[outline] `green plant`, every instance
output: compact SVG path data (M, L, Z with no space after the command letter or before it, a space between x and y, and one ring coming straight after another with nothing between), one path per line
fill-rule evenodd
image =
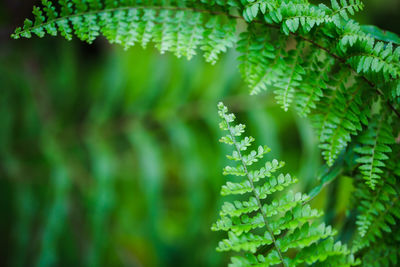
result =
M400 218L397 212L399 196L399 149L395 139L400 130L400 55L399 38L394 34L385 35L374 26L361 26L349 16L362 9L364 5L358 0L332 0L330 8L324 4L314 5L304 0L289 1L285 0L246 0L156 1L122 0L118 1L104 0L61 0L57 2L42 0L43 8L34 7L34 21L26 20L22 29L18 27L12 37L14 38L60 34L70 40L74 34L80 39L91 43L101 34L111 42L120 44L127 48L137 43L144 47L151 43L162 52L171 51L177 56L194 57L198 48L203 51L207 61L214 63L220 54L236 44L239 54L239 68L250 88L250 94L258 94L264 90L272 90L284 111L293 108L300 116L308 116L313 123L318 134L323 157L327 163L328 174L339 169L340 174L330 175L331 179L345 175L353 177L356 190L354 204L357 208L357 218L358 232L355 236L352 252L358 257L367 261L373 251L378 251L378 243L381 252L390 251L399 245L399 241L384 237L395 230ZM397 254L393 253L386 264L396 264Z
M219 102L218 112L221 119L220 128L228 133L219 140L224 143L233 146L233 153L226 156L235 162L239 162L237 166L225 166L223 174L241 178L236 182L228 182L222 187L221 194L225 196L230 195L245 195L242 199L224 203L220 212L220 219L212 226L212 230L216 231L220 230L228 232L228 238L220 241L217 251L246 251L245 256L233 256L231 266L271 266L279 264L283 266L297 266L304 263L311 264L318 262L326 266L350 266L358 264L346 246L334 241L333 236L337 233L331 227L314 220L322 216L321 212L311 208L307 202L310 198L306 194L289 192L283 196L267 203L266 199L296 182L298 178L292 177L288 174L276 174L279 169L284 166L284 162L280 162L275 159L267 162L259 170L251 170L250 166L262 159L269 150L267 146L260 146L255 150L245 153L254 141L254 137L242 137L245 128L244 124L235 124L235 114L228 114L228 108ZM293 250L301 251L294 254ZM295 255L291 258L288 254Z

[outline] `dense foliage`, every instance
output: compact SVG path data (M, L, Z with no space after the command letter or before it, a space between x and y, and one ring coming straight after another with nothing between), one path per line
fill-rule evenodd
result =
M203 51L207 61L214 63L220 54L236 44L239 52L239 68L250 88L251 94L257 94L264 90L273 90L277 101L285 111L292 107L299 115L310 117L318 135L323 158L332 171L339 167L343 174L353 177L356 190L353 203L358 209L357 220L358 232L351 243L352 253L367 265L372 261L388 265L397 263L398 252L390 253L391 257L386 257L388 251L396 251L400 240L386 237L399 230L395 227L399 220L399 148L395 141L400 129L400 71L398 38L386 38L367 27L362 26L348 17L364 7L359 0L332 0L330 7L322 4L314 5L302 0L294 1L236 1L137 1L61 0L56 3L46 0L42 0L43 8L34 7L34 21L26 20L23 27L16 30L12 37L31 37L32 33L39 36L60 34L70 40L74 34L80 39L90 43L101 33L112 43L119 43L127 48L139 42L143 47L152 42L161 52L172 51L175 55L191 58L198 48Z

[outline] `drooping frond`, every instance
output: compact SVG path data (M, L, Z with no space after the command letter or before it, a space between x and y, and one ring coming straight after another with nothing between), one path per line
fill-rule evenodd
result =
M54 36L59 34L69 40L75 35L83 41L91 43L101 34L112 43L116 43L128 48L136 43L145 47L152 41L161 52L172 51L177 57L184 56L189 59L196 54L196 48L202 50L207 61L214 63L221 52L225 52L227 48L233 46L235 39L235 20L227 16L227 12L222 11L215 15L204 12L206 6L210 8L216 4L210 1L206 5L195 1L179 1L181 5L174 3L169 4L164 1L147 1L143 2L126 0L116 1L75 1L67 0L59 1L60 10L56 10L55 5L52 1L42 0L43 8L34 7L33 13L35 17L34 21L26 19L23 28L17 28L12 38L25 37L29 38L33 33L42 38L46 33Z
M229 237L219 242L217 251L226 251L245 252L246 254L232 257L231 266L272 266L278 264L285 266L297 266L305 263L309 265L323 262L328 264L340 262L341 266L352 266L358 262L354 258L346 246L334 241L333 236L337 233L332 228L317 220L323 213L311 208L309 204L304 204L309 196L291 191L279 200L267 201L271 194L285 189L298 180L287 174L278 173L285 163L275 160L265 163L259 170L253 170L252 165L263 159L264 154L270 152L267 147L260 146L255 150L246 153L255 138L249 137L241 138L245 128L244 124L235 124L235 114L229 114L227 108L220 102L218 108L221 119L220 128L228 133L220 141L229 145L233 146L233 153L228 156L236 165L224 167L224 175L236 176L240 178L238 182L228 182L222 187L221 195L245 195L234 202L225 202L220 211L220 218L212 227L212 231L226 231ZM290 257L289 250L297 250L301 251L294 257ZM262 252L261 248L269 246L268 252Z
M319 101L324 97L325 91L328 87L327 83L329 80L328 74L334 63L334 60L326 55L327 54L320 50L313 50L311 49L303 67L306 72L300 85L299 90L295 98L296 106L296 110L299 114L301 116L305 117L316 108Z
M299 41L296 49L290 51L284 59L285 64L281 69L279 73L276 73L277 78L277 82L274 84L277 103L281 105L284 110L287 111L293 100L295 96L295 92L298 91L305 72L302 66L302 60L301 55L303 51L304 42Z
M363 113L374 106L374 102L369 99L362 105L362 110L358 111L357 106L365 91L381 96L387 103L387 108L396 113L400 118L398 99L400 95L400 48L396 45L380 40L365 32L359 24L349 17L364 8L361 0L332 0L330 8L324 4L314 5L305 0L288 1L284 0L246 0L242 1L188 0L150 0L146 1L130 0L107 1L103 0L61 0L57 1L42 0L42 7L34 7L34 21L26 20L22 28L17 28L12 38L29 37L35 34L41 37L46 34L55 35L60 34L69 40L75 35L80 39L91 43L101 34L112 43L122 44L125 48L138 44L144 47L152 43L163 53L169 50L179 57L192 58L199 50L203 51L207 61L214 63L220 54L236 44L238 28L242 31L237 42L237 48L239 52L239 68L253 95L268 89L275 93L277 101L285 111L292 107L302 116L315 115L325 121L315 127L323 133L320 140L324 158L331 166L339 154L359 131L359 123L350 117ZM351 114L338 113L338 105L342 103ZM338 73L346 73L345 79L333 87L337 80ZM238 19L246 22L246 29L235 26ZM355 89L354 83L346 81L362 81L361 88ZM329 109L316 108L330 102Z
M314 124L317 129L323 156L329 166L333 165L334 161L351 140L351 135L356 135L362 128L362 124L367 124L367 114L369 114L369 110L365 102L368 98L363 101L362 96L363 88L365 85L361 82L357 82L347 89L345 85L349 83L349 75L345 71L337 74L338 78L328 85L326 92L326 96L319 104L316 112L312 117Z
M360 136L359 141L362 145L354 149L361 156L356 161L361 164L359 168L361 173L367 184L371 189L375 189L376 185L381 178L381 174L385 171L383 169L385 166L385 161L390 157L386 154L392 152L391 145L394 144L394 138L387 120L388 120L386 114L380 114L374 116L368 126L368 129Z
M353 249L355 251L361 251L365 248L370 247L373 249L378 244L385 234L390 234L398 228L397 226L400 221L400 185L399 181L400 175L400 165L398 159L393 158L389 160L390 165L382 175L385 180L378 180L375 185L375 190L370 189L365 185L359 185L356 191L356 196L359 200L360 205L358 207L359 214L357 218L358 233L355 239ZM391 241L392 240L388 240L390 245ZM398 153L394 154L398 157Z

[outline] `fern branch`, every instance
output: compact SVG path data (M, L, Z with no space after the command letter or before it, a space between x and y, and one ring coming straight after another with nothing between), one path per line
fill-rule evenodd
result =
M44 29L54 36L57 32L56 25L61 29L69 40L70 37L68 20L73 24L75 31L80 27L86 24L88 32L79 32L78 37L89 42L93 41L98 34L98 25L96 25L96 16L107 13L137 10L142 9L155 10L159 11L164 10L183 11L201 13L212 15L222 15L231 19L242 20L253 23L260 23L267 27L283 30L286 35L291 35L300 38L318 48L323 50L343 65L349 67L352 71L357 72L347 61L347 59L336 54L328 48L320 44L312 38L307 37L307 33L316 25L333 23L331 22L339 23L340 17L347 20L347 13L352 14L362 8L363 4L359 1L341 1L341 6L334 0L332 2L332 10L326 7L319 7L306 3L294 3L283 1L269 2L263 1L249 2L250 7L243 3L245 9L242 16L235 15L230 13L229 9L224 10L212 8L203 2L199 4L204 6L204 8L167 5L154 6L154 5L141 6L136 3L128 2L115 3L111 4L106 2L106 6L103 10L99 1L86 3L76 2L75 5L76 13L72 14L74 10L68 1L63 1L63 9L59 17L52 3L53 2L43 0L44 10L48 18L42 15L40 8L35 8L34 12L36 19L35 23L27 21L23 29L18 28L12 37L17 38L20 36L30 37L32 31L42 36ZM375 83L369 79L365 73L357 73L380 95L384 95L379 89ZM400 118L400 114L389 100L386 100L387 104L392 111ZM256 17L259 10L266 16L264 21L251 19ZM215 62L216 56L212 53L208 56L208 61ZM239 3L234 2L234 9L239 10L242 8ZM298 33L299 24L304 29L305 33ZM283 16L278 12L284 12L286 17L274 18L274 16ZM186 57L190 58L193 53L188 53ZM182 55L178 48L176 55ZM144 45L148 40L143 40L142 44ZM326 39L332 38L324 35ZM179 37L177 42L179 45Z
M373 121L370 122L364 134L360 136L360 140L361 146L357 147L354 150L361 156L355 161L361 163L359 167L361 173L369 186L374 189L376 184L381 178L382 169L385 167L385 163L389 158L386 154L393 151L391 147L395 141L390 128L385 120L389 119L384 113L379 116L372 116Z
M372 185L374 185L373 181L372 183L373 169L374 171L373 163L375 160L376 146L377 148L379 136L383 122L383 116L381 116L380 121L379 119L378 126L376 132L376 138L374 139L374 143L372 149L371 161L371 165L372 165L368 173L368 176L370 180ZM373 188L375 187L373 186L372 186Z
M390 212L400 199L400 196L397 196L390 201L388 206L386 206L384 212L379 214L379 217L374 220L373 225L371 225L365 233L364 236L366 237L373 233L374 230L379 227L379 225L378 227L379 222L384 222L387 218L387 214L391 213ZM363 247L364 246L360 247L357 249L362 249Z
M189 11L193 12L209 14L214 15L225 15L228 17L236 19L240 19L245 20L241 17L224 12L201 9L188 7L170 6L134 6L125 6L95 10L83 12L79 12L75 14L71 14L63 16L38 24L26 29L24 29L18 32L18 35L22 35L25 33L32 32L36 29L43 28L49 25L66 19L70 19L84 16L89 15L98 15L102 13L110 13L118 11L141 10L145 9L160 10L185 11ZM10 37L16 38L15 33Z
M261 212L265 226L271 237L274 245L279 255L279 257L281 261L282 266L286 266L286 265L283 258L281 250L279 246L276 241L274 234L269 225L266 214L265 213L258 194L255 190L255 188L252 180L249 175L249 173L247 169L247 166L241 154L241 150L236 141L234 132L233 131L225 115L224 114L224 118L228 129L232 137L232 140L238 154L238 156L241 162L248 181L249 181L251 188L252 192L256 198L258 207Z
M262 169L248 171L247 167L260 160L269 149L260 145L257 150L253 150L248 154L243 156L241 151L245 151L255 139L250 136L238 141L246 126L242 124L234 125L235 115L227 113L227 109L221 102L218 107L221 119L220 128L229 133L219 140L234 147L234 152L226 157L231 160L241 163L235 167L230 166L224 167L224 175L232 175L246 178L236 183L228 182L222 187L221 195L251 194L247 201L225 202L220 213L220 219L212 226L212 230L216 231L220 230L228 232L228 238L219 242L218 251L250 251L244 256L236 256L232 257L231 267L248 266L269 266L279 264L286 266L303 266L304 263L310 265L318 262L335 263L341 266L352 266L358 263L346 246L333 240L336 231L323 223L319 223L313 220L322 216L322 212L311 208L306 202L309 196L299 193L288 192L283 198L264 204L260 201L277 191L281 191L291 184L297 182L297 178L293 178L288 174L284 175L281 173L275 177L274 173L285 164L276 160L266 162ZM299 253L293 258L283 254L292 249L298 249ZM258 247L272 244L267 252L261 252ZM251 233L257 228L264 228L264 234ZM262 185L255 186L255 183L263 180Z
M281 98L282 106L285 111L287 111L292 100L290 96L294 93L290 92L295 90L290 86L292 86L292 82L295 80L294 77L296 73L296 69L298 66L298 62L302 51L303 45L301 42L297 47L295 56L291 66L290 67L290 73L288 78L286 82L286 86L283 89Z

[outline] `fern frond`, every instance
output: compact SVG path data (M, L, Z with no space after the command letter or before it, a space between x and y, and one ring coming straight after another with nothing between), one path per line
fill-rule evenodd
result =
M327 89L328 75L329 72L334 63L334 61L329 58L325 58L324 62L321 62L317 55L311 55L311 60L309 61L309 65L305 68L308 73L304 76L308 79L300 85L300 91L296 96L296 109L300 116L307 116L312 110L316 108L317 104L321 99L324 95L324 90Z
M374 246L379 243L377 241L383 237L384 233L391 233L395 228L400 219L400 202L399 185L398 180L399 176L392 171L394 170L389 170L385 172L385 182L379 181L376 186L375 190L361 186L356 191L356 195L359 200L360 204L358 208L359 214L357 217L358 234L354 242L353 251L359 251L374 244ZM398 161L394 163L398 165Z
M279 264L286 266L296 266L305 263L310 264L327 261L343 262L342 266L352 266L357 262L346 247L339 242L333 242L333 236L337 233L331 227L314 220L321 216L323 212L313 209L305 202L309 196L290 191L286 196L279 201L275 200L269 203L263 200L275 192L281 191L297 181L288 174L276 173L284 165L276 160L268 162L260 169L256 171L249 169L254 162L262 159L264 154L270 150L261 146L246 155L247 145L242 145L243 140L253 140L255 139L247 137L241 139L245 126L241 124L234 125L235 116L228 113L227 108L220 102L217 111L222 120L219 127L229 133L220 140L234 147L234 152L227 157L240 165L234 167L229 166L224 169L224 175L230 175L242 177L241 181L233 183L229 182L222 187L221 194L244 195L248 200L225 202L220 213L220 219L212 226L212 230L228 231L228 238L221 241L218 246L217 251L243 251L248 253L244 256L233 256L230 266L269 266ZM295 258L291 258L287 252L293 249L301 251ZM271 245L271 249L264 254L260 252L260 247ZM320 253L317 257L314 252ZM248 141L243 142L248 145Z
M360 136L359 141L362 145L353 149L361 156L356 161L361 164L359 168L362 175L369 187L374 190L378 181L381 179L381 175L385 166L385 161L389 158L386 154L392 152L390 145L394 144L394 138L387 120L388 120L386 113L374 116L368 125L368 129Z
M327 162L328 166L331 166L338 155L347 145L347 144L351 139L351 135L356 135L358 131L361 131L362 127L362 123L367 124L367 115L369 110L365 108L365 103L362 98L363 96L361 92L363 84L361 83L353 86L345 90L345 88L341 86L336 89L337 93L333 103L331 112L327 114L326 124L325 124L321 133L320 142L322 143L320 146L323 150L322 154Z
M276 40L272 41L268 36L273 34L273 30L267 29L258 25L250 25L247 32L241 33L237 49L240 53L239 60L239 69L241 72L243 77L250 89L250 94L257 94L263 90L265 90L279 80L277 75L286 68L285 61L282 59L288 54L285 50L287 37L281 36Z
M305 74L305 72L301 64L301 54L303 53L303 49L304 43L300 41L297 45L296 49L289 51L288 55L284 59L286 66L283 67L278 75L278 82L274 84L277 103L281 105L281 106L286 112L292 102L296 92Z
M74 35L83 41L91 43L100 35L104 36L112 43L122 44L126 49L138 43L145 47L152 41L161 52L171 51L179 57L184 55L189 59L195 54L198 47L205 52L206 61L215 63L219 54L226 51L227 47L232 47L235 42L235 20L227 16L228 13L220 12L220 15L214 15L203 11L204 7L215 4L210 1L209 5L189 1L183 6L168 6L162 1L151 1L147 4L134 1L100 1L77 1L67 0L59 1L60 12L57 12L52 1L42 0L43 8L34 7L33 13L35 17L34 21L26 20L23 28L17 28L12 37L16 39L23 37L30 38L33 33L42 38L46 33L54 36L58 33L70 41Z
M317 128L323 156L329 166L332 166L338 156L351 140L351 135L356 135L362 128L362 124L368 124L367 115L369 114L368 103L368 97L362 94L364 85L361 81L354 83L351 87L346 85L350 82L352 77L349 73L343 71L337 74L337 78L329 80L329 83L325 92L325 96L321 100L312 118L315 128Z

